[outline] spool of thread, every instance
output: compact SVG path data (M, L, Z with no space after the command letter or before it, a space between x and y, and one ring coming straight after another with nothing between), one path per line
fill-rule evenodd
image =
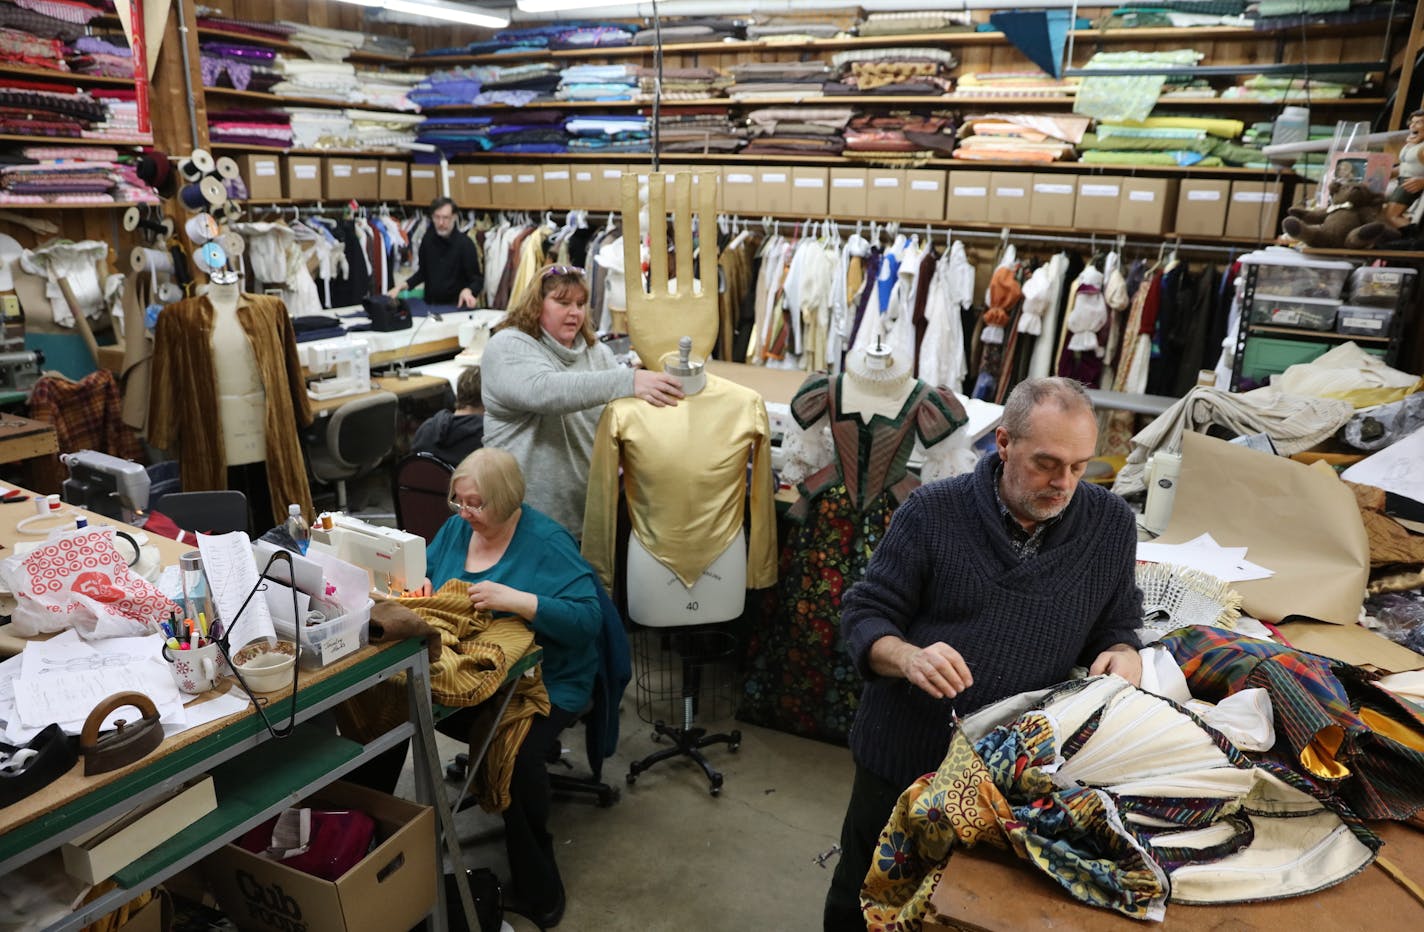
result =
M219 207L227 202L227 191L221 180L215 177L209 176L202 179L199 184L203 196L208 205Z
M204 175L204 171L189 158L179 159L177 165L178 173L185 180L191 182L196 182Z
M233 158L224 156L216 159L215 166L216 171L220 178L227 180L239 177L239 166Z
M230 259L240 258L245 252L245 242L241 235L231 231L220 233L216 240Z
M175 226L174 221L170 218L165 217L160 224L163 234L164 240L171 239L175 231Z
M174 269L172 257L166 250L139 246L131 250L130 257L130 267L135 272L147 272L152 275L172 273Z
M165 282L159 287L157 292L158 300L163 304L172 304L182 299L183 295L182 289L177 285L172 282Z
M132 232L137 229L141 218L139 208L131 206L124 211L122 222L123 229L127 232Z
M199 177L213 173L216 167L214 158L207 150L201 149L195 149L190 156L191 161L200 171Z
M209 274L214 271L226 267L227 257L225 252L217 242L208 242L194 250L193 257L195 263L199 269Z
M222 207L223 216L226 221L230 223L236 222L243 216L243 211L242 206L229 199Z
M206 213L197 213L185 223L185 232L191 242L196 245L204 244L218 237L219 231L217 223L211 215Z
M205 210L208 206L208 202L199 184L194 182L183 186L178 193L179 200L185 207L192 211Z

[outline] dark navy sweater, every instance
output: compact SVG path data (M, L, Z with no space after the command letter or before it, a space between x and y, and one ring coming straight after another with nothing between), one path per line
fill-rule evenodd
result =
M1082 482L1058 522L1048 528L1039 554L1020 561L1016 556L996 502L992 478L1000 458L995 452L982 459L974 472L920 487L899 507L862 580L848 590L843 602L842 635L866 683L849 741L857 764L900 787L939 767L951 736L950 707L963 716L1010 695L1063 682L1075 664L1088 665L1103 650L1121 642L1139 647L1142 596L1135 583L1136 524L1128 506L1111 491ZM890 634L922 647L941 640L963 655L974 684L955 699L936 699L902 678L877 676L868 666L871 644Z

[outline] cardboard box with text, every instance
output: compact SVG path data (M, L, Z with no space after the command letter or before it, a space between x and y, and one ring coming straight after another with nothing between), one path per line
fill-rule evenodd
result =
M829 176L829 214L834 217L855 218L867 216L867 183L866 170L862 168L831 168Z
M240 176L247 186L249 200L283 200L283 180L279 155L248 154L239 157Z
M1232 182L1230 200L1227 210L1224 232L1226 238L1250 240L1273 240L1279 231L1281 182L1270 182L1238 180Z
M1073 226L1077 192L1075 178L1070 175L1052 173L1036 173L1031 176L1031 215L1034 226L1069 228Z
M949 172L945 219L949 222L986 223L988 216L988 204L991 172L985 171L956 169Z
M294 200L320 200L323 196L322 159L317 157L299 156L286 156L286 198Z
M1171 231L1186 236L1221 236L1224 230L1229 200L1230 182L1222 179L1183 179L1179 187L1175 218Z
M1033 223L1031 208L1032 188L1032 175L1025 172L994 171L990 173L987 218L988 223L1009 226L1021 226Z
M405 201L408 197L408 166L406 162L390 160L380 160L379 198L384 201Z
M1164 178L1129 177L1123 179L1117 226L1118 230L1127 233L1140 233L1156 235L1167 231L1169 220L1174 219L1172 211L1177 199L1177 179Z
M905 183L903 216L908 219L939 221L945 218L945 210L947 171L912 169L905 172Z
M1078 177L1074 221L1074 226L1081 231L1112 231L1117 227L1122 191L1122 178L1118 176L1095 176Z

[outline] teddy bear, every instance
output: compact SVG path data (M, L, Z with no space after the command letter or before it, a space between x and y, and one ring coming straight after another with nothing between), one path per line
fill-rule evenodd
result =
M1365 185L1352 184L1335 187L1332 191L1332 202L1327 208L1291 207L1281 227L1286 235L1311 247L1330 248L1367 249L1399 238L1399 234L1392 224L1382 221L1385 198Z

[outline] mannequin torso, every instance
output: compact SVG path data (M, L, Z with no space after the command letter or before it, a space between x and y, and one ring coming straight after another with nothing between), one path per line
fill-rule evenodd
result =
M845 374L841 382L840 409L843 414L856 414L864 423L877 414L887 418L894 418L899 414L916 384L907 362L901 363L886 351L878 352L873 349L862 352L853 352L847 355Z
M212 336L216 385L226 461L229 467L266 460L265 390L251 343L237 315L241 296L238 284L213 284L209 285L207 297L214 311Z

